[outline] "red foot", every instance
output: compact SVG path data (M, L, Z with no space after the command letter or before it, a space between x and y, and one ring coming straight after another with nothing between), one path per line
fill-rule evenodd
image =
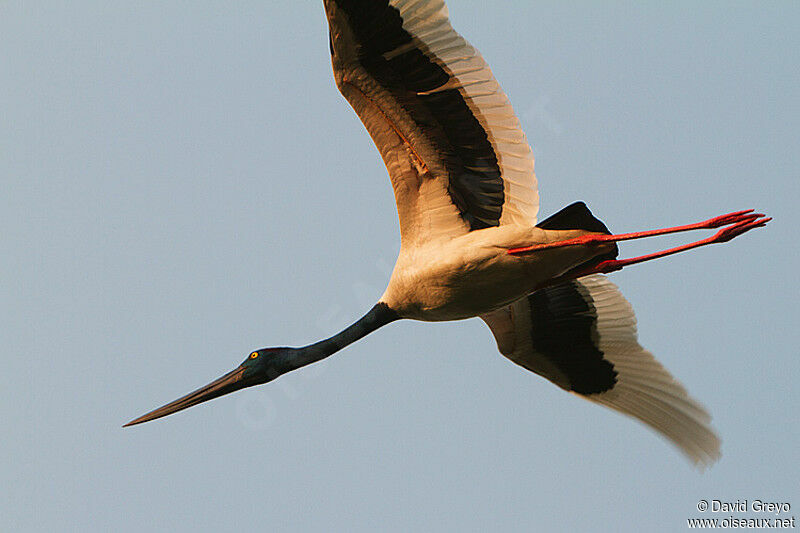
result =
M697 223L686 225L647 231L613 235L585 235L577 238L551 243L539 244L509 249L506 253L514 255L551 248L578 245L590 245L608 242L614 242L700 229L712 229L724 226L733 225L728 229L735 233L727 240L742 233L732 229L736 227L748 227L743 231L762 226L772 219L763 219L764 215L760 213L753 213L754 209L750 209L726 214ZM755 224L751 228L750 224Z
M754 216L747 214L753 213L754 209L749 209L715 217L699 224L704 228L709 229L717 228L718 227L735 223L740 222L744 216ZM758 214L757 217L763 217L763 214Z
M605 274L619 270L626 266L663 257L709 244L722 243L727 242L740 235L752 229L764 226L773 219L760 214L753 214L737 217L739 222L722 229L712 236L702 240L651 254L620 260L609 260L603 261L588 269L577 273L575 277L598 273ZM708 222L723 218L719 217Z
M733 225L718 231L709 241L709 243L722 243L727 242L740 235L752 229L759 227L763 227L773 219L770 217L763 218L764 214L757 214L759 215L754 215Z

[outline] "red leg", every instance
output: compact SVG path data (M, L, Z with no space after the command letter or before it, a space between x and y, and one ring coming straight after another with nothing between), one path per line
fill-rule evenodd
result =
M714 235L708 238L681 246L646 255L620 260L609 260L603 261L592 267L586 270L576 273L574 277L579 277L595 273L610 273L621 269L626 266L646 261L663 257L709 244L728 242L735 237L755 228L765 226L772 218L761 218L760 214L758 218L747 218L735 224L720 230Z
M615 242L700 229L711 229L729 225L736 225L753 222L762 219L763 214L753 213L753 208L723 215L698 223L653 230L613 235L604 235L592 234L568 240L509 249L507 253L513 255L517 255L545 249L567 246L596 244L606 242Z

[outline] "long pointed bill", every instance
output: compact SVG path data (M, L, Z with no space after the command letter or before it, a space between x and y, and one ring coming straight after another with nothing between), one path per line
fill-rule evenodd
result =
M169 415L201 403L230 393L248 386L252 384L251 380L243 379L245 368L240 366L209 384L174 401L129 422L122 427L126 427L146 422Z

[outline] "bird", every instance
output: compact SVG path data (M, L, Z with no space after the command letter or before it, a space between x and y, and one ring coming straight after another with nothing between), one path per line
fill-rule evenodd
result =
M537 224L539 202L532 150L510 103L480 53L452 28L444 0L324 0L335 85L359 116L383 158L394 192L400 227L400 251L385 292L364 316L332 337L301 347L272 347L253 350L237 368L199 389L127 423L124 427L151 421L244 388L265 384L286 373L324 359L382 327L401 319L438 322L480 317L488 326L502 356L573 394L639 420L669 440L693 463L702 468L720 458L720 440L711 426L708 412L638 341L634 310L607 275L625 267L706 245L726 242L772 220L752 209L733 212L696 223L615 235L581 202L575 202ZM620 260L618 242L703 229L719 230L709 237L674 248Z

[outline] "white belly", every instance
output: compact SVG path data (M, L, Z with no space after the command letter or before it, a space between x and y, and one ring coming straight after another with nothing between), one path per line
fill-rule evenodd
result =
M403 317L426 321L441 321L471 318L498 309L532 292L537 286L604 251L599 247L574 246L555 248L520 256L507 255L506 250L511 247L564 240L589 233L581 230L553 231L530 227L502 226L472 232L445 242L435 242L411 249L402 249L387 289L381 299Z

